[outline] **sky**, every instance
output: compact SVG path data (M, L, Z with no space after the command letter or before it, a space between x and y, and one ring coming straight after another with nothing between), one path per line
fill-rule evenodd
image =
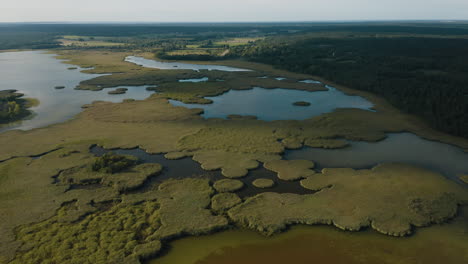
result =
M60 21L77 22L236 22L289 21L313 21L386 20L468 20L468 0L228 0L86 0L1 0L0 9L0 22L56 22Z

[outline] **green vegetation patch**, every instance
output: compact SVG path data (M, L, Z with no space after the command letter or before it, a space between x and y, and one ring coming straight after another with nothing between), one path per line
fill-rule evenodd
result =
M252 183L255 187L260 188L270 188L274 186L275 184L276 183L272 180L270 179L261 178L254 180Z
M123 191L135 189L142 186L147 179L158 174L162 171L162 166L158 164L139 164L139 165L128 167L123 171L115 172L105 172L109 169L107 167L102 171L95 171L87 167L75 168L63 171L57 178L64 184L85 185L92 184L94 183L112 187L119 191Z
M283 152L284 148L281 143L277 142L277 138L273 133L274 127L262 121L250 120L244 120L240 121L230 121L212 122L208 128L201 129L196 133L185 137L179 140L178 144L181 149L194 150L202 149L205 150L222 150L241 153L266 153L277 154ZM249 127L249 129L244 128Z
M7 123L21 119L31 114L31 112L26 109L34 105L27 99L23 99L23 94L15 92L17 90L0 90L0 124Z
M197 235L209 233L215 230L224 228L229 224L225 217L213 215L208 208L211 203L211 195L215 192L210 186L208 180L194 179L189 178L182 180L169 180L160 185L158 189L158 199L161 203L161 207L159 213L161 228L150 237L159 238L171 238L183 235Z
M243 188L244 187L244 183L243 182L239 180L227 179L223 179L215 182L213 185L216 191L223 193L226 192L234 192L239 190Z
M112 152L108 152L101 156L96 158L94 162L91 166L91 170L96 172L107 173L114 173L119 172L128 168L135 165L138 161L138 159L132 156L126 155L119 155Z
M206 170L214 170L221 169L222 174L226 177L231 178L239 178L248 174L248 170L257 168L259 165L259 161L263 162L271 160L275 160L281 158L277 155L265 154L257 153L259 154L241 153L221 151L208 151L198 151L193 155L193 159L201 164L202 168Z
M412 233L412 226L420 227L443 222L454 217L457 212L458 204L468 204L468 190L446 179L442 175L420 168L399 164L383 164L368 170L338 169L324 169L322 173L315 174L301 181L303 187L318 192L310 195L263 193L248 199L243 203L229 210L228 213L231 219L240 224L267 234L271 234L279 231L292 224L332 224L341 229L355 231L368 226L384 234L396 236L403 236Z
M217 194L212 197L211 208L216 212L223 212L229 209L242 202L241 198L236 194L232 193L220 193L218 194Z
M123 201L112 206L109 209L93 213L75 221L69 221L68 213L73 213L73 202L65 205L60 208L55 216L43 222L19 228L17 234L18 240L24 243L12 263L77 263L138 263L142 260L153 256L161 250L161 241L184 235L194 235L205 234L227 226L227 219L222 216L214 216L208 208L211 202L211 196L214 191L210 186L208 180L192 179L170 180L161 184L158 189L143 193L130 194L123 196Z
M278 174L278 178L282 180L291 181L307 178L315 174L315 171L312 170L315 166L314 162L306 160L275 160L264 163L264 167L269 170L276 172Z
M32 247L26 251L21 251L11 263L134 263L139 263L140 257L150 257L159 251L161 247L160 241L153 239L148 239L149 235L159 228L158 215L158 203L150 201L136 205L126 206L115 206L106 211L90 215L76 223L69 223L62 221L62 217L66 216L67 212L64 208L60 209L57 215L44 222L20 229L18 233L18 239L26 243L23 248Z
M108 94L113 95L120 94L124 94L126 93L128 89L126 88L118 88L114 90L108 92Z

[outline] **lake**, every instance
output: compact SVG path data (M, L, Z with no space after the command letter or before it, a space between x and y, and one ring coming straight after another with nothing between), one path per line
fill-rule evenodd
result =
M213 97L204 97L213 101L213 104L187 104L174 100L169 101L176 106L183 106L189 108L202 108L204 111L203 117L207 118L225 118L229 115L233 114L242 115L251 115L255 116L259 119L267 121L280 120L303 120L315 116L331 112L338 108L356 108L368 110L372 110L373 104L360 96L353 96L347 95L331 86L327 86L328 91L314 91L316 92L276 88L278 89L266 89L258 87L248 90L231 90L221 95ZM305 101L310 103L310 106L296 106L292 104L298 101Z
M25 97L38 99L40 103L37 107L29 108L35 113L29 120L25 120L0 127L0 132L15 129L27 130L62 122L72 118L78 113L82 111L81 106L98 100L114 102L120 102L124 99L130 98L138 100L144 99L151 95L152 92L146 90L146 86L136 87L122 86L117 88L128 88L127 94L111 95L107 92L113 89L105 89L101 91L75 90L73 89L82 81L94 78L102 75L81 73L82 68L70 70L67 68L76 66L64 64L62 60L57 60L54 54L49 54L39 51L25 51L21 52L10 52L0 53L0 90L13 89L25 94ZM56 86L65 86L65 89L55 89Z

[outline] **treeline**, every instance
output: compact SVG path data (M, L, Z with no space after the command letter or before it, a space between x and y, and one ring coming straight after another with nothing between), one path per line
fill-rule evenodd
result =
M227 38L257 36L272 36L276 35L333 32L344 32L369 33L378 32L384 34L394 33L462 36L468 35L468 23L409 23L395 22L341 23L295 23L175 23L121 24L76 24L6 23L0 23L0 49L47 49L60 46L56 38L66 35L112 37L117 38L116 41L128 44L134 44L138 47L156 48L169 39L175 40L179 38L194 42Z
M382 96L395 106L404 111L421 117L434 127L440 130L456 135L468 138L468 39L420 38L413 37L397 38L317 38L300 36L295 38L276 37L257 42L248 46L234 47L231 51L231 56L238 56L247 58L253 61L270 64L283 69L320 76L332 81L357 89L371 92Z
M0 50L15 49L49 49L59 47L59 44L56 40L55 34L46 33L38 32L8 32L0 32Z

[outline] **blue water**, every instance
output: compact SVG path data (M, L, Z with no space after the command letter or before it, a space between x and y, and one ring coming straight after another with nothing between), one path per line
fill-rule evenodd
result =
M191 64L187 63L173 62L166 62L154 60L146 59L142 57L132 56L126 56L125 61L133 63L143 67L160 69L169 70L179 69L199 71L200 70L209 70L209 71L213 70L233 72L240 71L251 71L247 69L236 68L227 66L215 65Z
M242 115L254 115L259 119L268 121L277 120L302 120L322 114L331 112L338 108L356 108L370 110L374 105L360 96L350 96L332 87L327 86L328 91L318 91L314 92L286 89L266 89L257 87L249 90L231 90L219 96L205 98L212 100L213 104L186 104L179 101L169 100L174 106L183 106L189 108L200 108L204 109L204 118L225 118L229 115L233 114ZM294 106L293 103L298 101L306 101L312 104L309 106Z

